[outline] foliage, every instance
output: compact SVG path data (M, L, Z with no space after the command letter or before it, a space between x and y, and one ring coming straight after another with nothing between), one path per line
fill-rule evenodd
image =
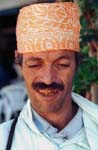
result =
M80 11L81 15L80 19L81 25L81 39L80 43L81 51L81 61L80 66L77 73L76 74L74 82L74 91L77 91L75 92L80 93L85 90L85 91L89 91L92 84L94 83L98 84L98 60L97 56L98 46L98 0L88 0L90 1L84 0L77 0L78 3L80 7ZM93 56L91 57L89 53L92 51L93 49Z
M98 63L96 59L96 58L93 57L91 58L86 55L87 47L85 46L86 51L84 52L82 52L86 54L84 54L82 55L82 59L80 65L80 66L77 73L76 72L74 83L74 91L76 91L78 93L82 93L82 91L89 91L90 89L91 84L94 83L98 84Z

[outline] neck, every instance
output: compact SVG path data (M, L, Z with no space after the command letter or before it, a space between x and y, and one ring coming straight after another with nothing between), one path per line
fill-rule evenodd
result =
M39 114L45 119L52 125L60 130L62 130L72 119L76 113L78 108L77 105L76 105L71 101L73 100L69 100L68 102L68 99L66 105L63 105L63 108L59 111L55 113L45 113Z

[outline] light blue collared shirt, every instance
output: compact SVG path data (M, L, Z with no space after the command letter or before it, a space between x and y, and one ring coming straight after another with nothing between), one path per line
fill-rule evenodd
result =
M83 126L82 114L82 110L79 108L76 114L73 118L68 124L67 126L60 131L56 128L52 126L49 122L39 115L36 111L32 109L33 115L33 119L36 125L40 132L44 134L44 133L46 134L53 139L53 141L57 144L61 144L61 143L65 141L63 140L67 140L71 138L78 133L78 132Z

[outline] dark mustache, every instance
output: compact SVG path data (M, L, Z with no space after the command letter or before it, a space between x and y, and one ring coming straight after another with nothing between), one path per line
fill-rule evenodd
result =
M34 89L38 90L39 89L44 90L42 89L46 89L57 90L57 89L62 91L63 89L64 91L64 86L65 85L54 82L50 84L48 84L48 85L42 82L35 82L37 83L33 83L33 85L32 85Z

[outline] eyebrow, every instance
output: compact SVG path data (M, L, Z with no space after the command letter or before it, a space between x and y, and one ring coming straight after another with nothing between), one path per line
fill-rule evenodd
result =
M69 59L70 61L71 57L70 55L62 55L64 56L60 56L57 60L64 59Z
M42 61L42 58L36 57L30 56L32 57L26 58L28 59L24 62L28 63L26 62L30 61ZM56 61L62 59L64 59L71 60L71 56L67 54L66 54L62 56L61 56L56 59Z
M38 57L31 57L26 60L27 61L32 61L30 60L35 61L41 61L42 59Z

